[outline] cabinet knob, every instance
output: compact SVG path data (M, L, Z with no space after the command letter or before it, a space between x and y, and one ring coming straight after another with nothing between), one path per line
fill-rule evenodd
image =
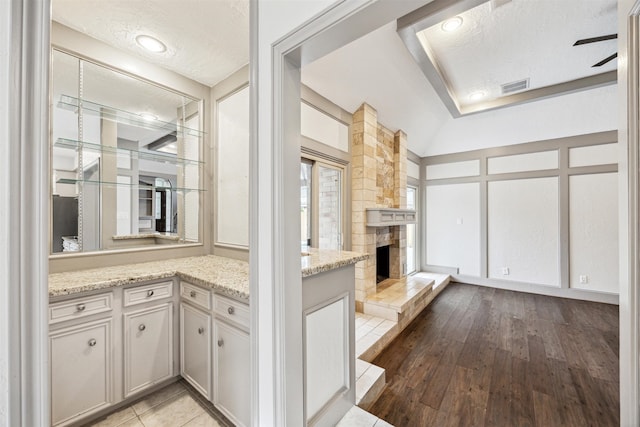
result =
M205 327L199 327L198 329L198 333L201 334L203 334L205 329L203 328Z
M138 328L140 332L141 331L143 331L147 328L146 327L144 324L140 324Z
M224 343L223 339L219 339L217 342L218 347L223 347Z
M233 315L235 311L235 308L233 306L229 306L227 311L229 311L227 312L231 315Z
M78 312L80 312L84 311L86 307L84 303L79 303L81 304L77 304L76 308Z
M190 293L190 297L195 298L196 296L196 292L192 290Z
M154 295L154 291L152 290L148 290L147 295L149 297L153 296Z
M95 346L97 342L96 341L96 340L92 338L88 341L88 345L91 347Z

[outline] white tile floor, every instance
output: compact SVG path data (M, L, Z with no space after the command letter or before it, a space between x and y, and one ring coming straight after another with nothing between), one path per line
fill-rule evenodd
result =
M383 420L378 418L356 406L355 405L335 427L393 427L392 425Z
M93 427L230 427L233 425L207 401L187 384L183 379L165 387L121 409L87 425Z

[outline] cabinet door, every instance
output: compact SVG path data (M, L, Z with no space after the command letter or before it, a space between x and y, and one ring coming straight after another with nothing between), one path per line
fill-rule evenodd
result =
M125 398L150 386L173 376L173 341L172 302L124 314L124 370Z
M81 417L88 415L111 405L111 383L112 349L111 334L112 322L110 318L50 332L49 336L50 352L51 386L51 409L52 425L57 426L66 425Z
M187 304L181 303L180 333L181 375L199 391L203 395L211 401L211 333L210 329L211 319L210 315Z
M216 407L234 422L238 426L248 426L250 422L250 373L250 351L249 334L220 320L216 319L214 323L215 349L214 359L215 363L214 382L214 403Z

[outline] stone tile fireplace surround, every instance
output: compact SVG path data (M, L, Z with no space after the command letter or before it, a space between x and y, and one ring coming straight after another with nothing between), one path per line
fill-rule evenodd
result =
M377 247L389 245L389 277L397 279L405 276L406 266L406 225L396 225L381 227L367 227L366 208L406 208L407 168L407 158L406 135L401 129L394 133L377 122L377 111L365 102L353 115L352 139L352 251L375 254ZM355 295L357 311L362 311L363 303L366 297L376 292L376 257L372 256L367 260L356 264L356 290Z

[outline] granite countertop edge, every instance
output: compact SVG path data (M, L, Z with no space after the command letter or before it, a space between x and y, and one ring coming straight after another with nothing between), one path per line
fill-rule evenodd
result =
M49 298L56 298L97 291L149 281L177 277L199 286L208 288L231 297L249 301L249 266L247 262L213 255L205 255L195 257L179 258L168 260L129 264L118 266L49 274ZM369 258L369 254L341 251L310 249L308 256L303 256L301 262L301 274L303 278L349 265Z
M304 258L303 256L302 278L350 265L367 259L371 256L369 254L341 251L320 251L311 249L310 254L310 265L306 266L304 264ZM327 256L322 256L325 254L330 254Z

